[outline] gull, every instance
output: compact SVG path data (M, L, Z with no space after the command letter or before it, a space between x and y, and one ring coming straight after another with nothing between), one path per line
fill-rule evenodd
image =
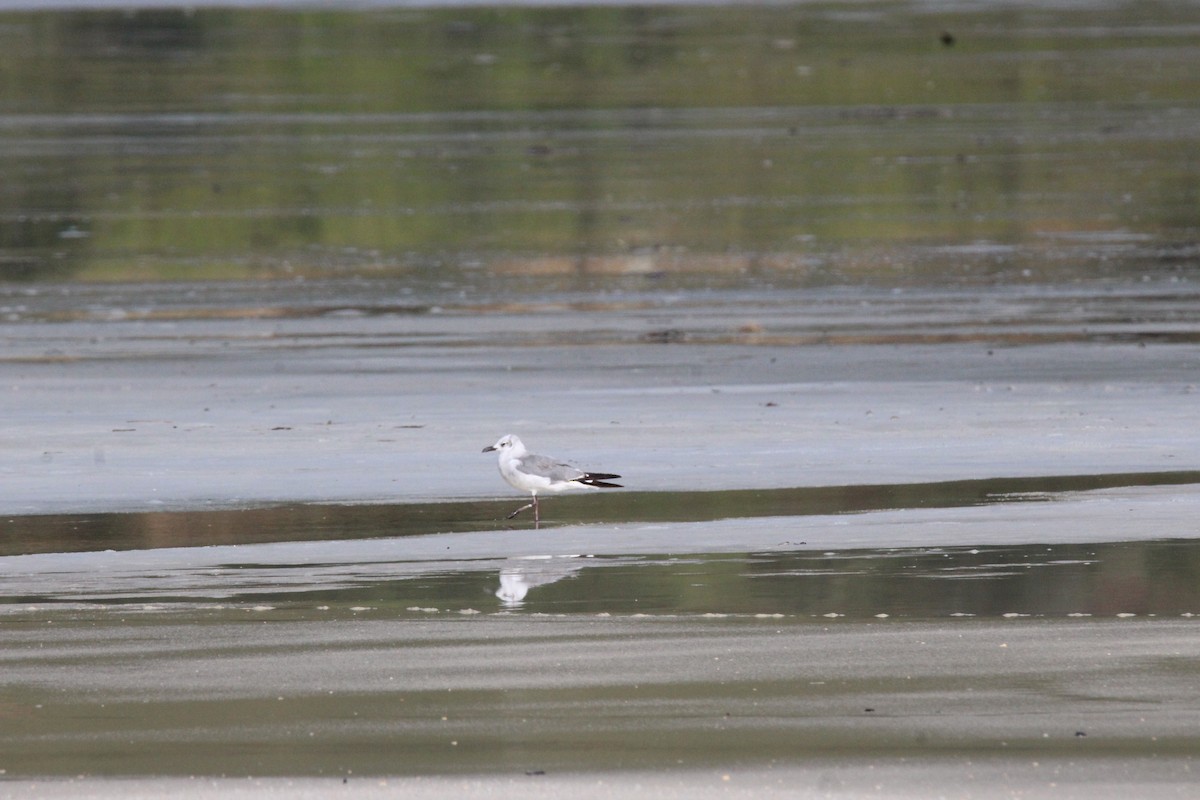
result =
M538 495L539 491L557 493L578 488L623 488L618 484L609 482L621 475L602 473L591 473L549 457L529 453L521 440L517 436L510 434L501 438L493 445L484 448L482 452L498 451L499 470L503 478L517 490L532 493L532 502L509 514L507 518L511 519L531 506L534 510L536 527L540 526Z

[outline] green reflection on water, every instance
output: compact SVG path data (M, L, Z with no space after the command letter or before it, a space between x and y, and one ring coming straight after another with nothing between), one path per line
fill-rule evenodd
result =
M519 608L529 612L774 615L822 620L888 618L1008 617L1148 615L1174 616L1200 614L1200 545L1191 540L1078 545L1027 545L1000 547L950 547L722 555L674 558L621 567L586 566L567 579L531 589ZM461 596L441 600L460 603L469 598Z
M1156 5L948 10L935 15L907 4L835 3L782 7L382 10L353 12L252 10L10 13L0 19L0 169L0 278L197 278L390 272L462 286L515 275L553 284L595 275L611 281L696 275L709 282L927 281L1092 276L1178 266L1195 232L1200 165L1194 157L1200 125L1200 50L1195 7Z
M736 553L674 557L667 555L637 559L580 559L561 568L557 578L531 587L519 602L506 602L489 597L503 585L496 572L444 572L415 579L294 594L263 593L250 598L296 609L318 605L359 608L361 617L386 619L415 616L424 618L453 617L464 611L596 615L702 615L793 619L835 623L839 620L1062 617L1173 616L1200 614L1200 544L1194 541L1151 541L1108 544L868 549L831 552Z
M189 584L160 585L174 570L152 571L106 586L102 580L81 589L81 579L48 581L32 594L0 597L10 621L65 605L104 608L115 614L238 608L270 612L273 619L307 619L317 612L322 618L343 620L452 619L481 614L699 616L780 619L825 623L878 619L913 620L963 618L1172 617L1200 615L1200 543L1194 540L1150 540L1118 543L897 548L646 556L435 562L424 573L405 564L398 577L380 569L355 576L352 565L340 575L327 578L321 564L261 563L206 568L214 577L243 570L253 576L240 585L220 580L207 585L200 569ZM529 582L524 592L512 594L514 572Z

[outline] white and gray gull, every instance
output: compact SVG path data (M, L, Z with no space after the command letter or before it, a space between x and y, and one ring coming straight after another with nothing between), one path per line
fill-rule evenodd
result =
M498 451L499 470L503 478L517 490L531 493L533 501L508 515L509 520L530 507L534 509L536 527L540 525L538 498L539 492L558 493L574 489L591 488L623 488L610 480L622 477L616 474L587 472L574 466L546 456L529 453L525 446L517 436L510 434L501 438L493 445L484 448L482 452Z

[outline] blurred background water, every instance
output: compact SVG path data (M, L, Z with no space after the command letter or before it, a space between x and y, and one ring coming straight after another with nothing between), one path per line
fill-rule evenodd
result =
M687 285L709 287L1042 282L1195 274L1200 203L1200 8L1188 3L950 4L866 1L775 5L586 5L465 7L376 3L345 9L298 4L100 8L0 6L0 279L133 280L358 276L399 278L413 285L490 292L500 286L578 289Z

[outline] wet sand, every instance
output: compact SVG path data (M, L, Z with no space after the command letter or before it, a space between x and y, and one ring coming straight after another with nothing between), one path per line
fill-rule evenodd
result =
M75 611L9 628L5 680L26 687L20 701L9 695L4 748L12 782L0 789L23 796L145 796L165 788L189 796L315 793L505 796L615 791L628 796L691 792L741 796L763 791L796 796L1114 796L1132 786L1144 797L1184 797L1193 791L1197 740L1196 622L1176 620L806 623L764 619L491 616L425 621L300 620L239 609L205 614L126 613L120 626L111 624L113 611ZM138 782L96 780L105 776L158 776ZM28 781L30 773L63 776L51 781Z
M1197 487L1185 477L1200 461L1200 350L1195 339L1195 292L1179 285L979 291L969 299L953 293L805 293L744 299L689 297L566 309L553 302L408 314L380 311L329 286L325 312L264 317L215 298L167 320L136 312L154 306L130 287L81 317L8 321L0 382L14 409L4 428L6 535L19 539L28 514L156 511L158 548L0 557L5 584L0 795L7 796L376 796L656 795L1184 797L1194 790L1199 610L1144 606L1118 582L1098 583L1117 603L1083 617L1030 594L1017 614L904 613L903 589L855 612L831 604L773 614L811 579L734 584L750 553L793 558L810 553L884 563L889 548L946 548L950 560L976 548L1195 540ZM574 524L589 505L547 502L548 526L479 521L477 528L407 527L268 544L185 548L172 521L208 508L263 525L253 510L278 502L384 504L394 516L433 504L517 503L480 449L506 431L591 468L625 474L630 496L697 498L708 492L892 484L910 487L904 507L759 516L751 494L733 495L707 519L639 518L636 501L600 525ZM1005 502L924 508L918 482L1006 477L1031 481ZM507 605L494 595L509 558L595 556L585 581L573 564ZM682 595L658 603L614 581L656 558ZM1063 476L1139 475L1094 491L1047 491ZM928 579L965 594L992 575L968 571ZM732 606L742 591L764 592L748 612ZM1174 485L1149 486L1145 474L1171 471Z
M395 308L402 282L363 282L50 289L22 298L24 313L0 327L8 346L0 368L0 386L14 410L0 436L11 457L0 470L6 486L0 510L10 514L218 507L285 502L403 502L511 496L480 449L505 433L519 433L530 447L596 470L623 474L634 491L674 491L856 485L1039 475L1082 475L1194 469L1200 462L1200 354L1199 293L1187 283L1006 288L953 291L830 290L573 297L551 295L455 304L450 296L407 297L406 311Z

